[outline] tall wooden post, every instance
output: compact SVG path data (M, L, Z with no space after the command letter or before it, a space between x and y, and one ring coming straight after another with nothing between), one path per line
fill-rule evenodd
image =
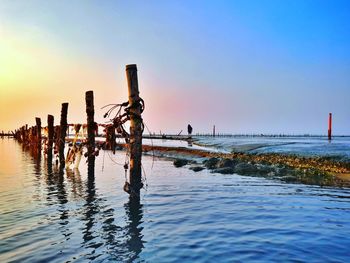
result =
M213 137L215 137L215 131L216 133L215 128L215 124L213 127Z
M332 113L329 113L328 128L328 140L331 140L332 138Z
M54 133L54 116L50 115L49 114L47 119L48 125L48 139L47 156L49 161L47 162L51 164L52 162L52 151L53 147Z
M64 168L65 166L65 159L64 155L65 141L67 130L67 119L68 107L68 103L62 103L61 113L60 128L59 148L59 152L60 168Z
M36 118L36 145L37 143L36 147L38 152L36 153L40 154L41 152L41 138L42 140L41 133L41 119L37 117Z
M128 85L129 100L130 114L130 179L130 185L132 190L131 195L139 195L140 190L142 186L141 179L141 167L142 145L142 128L141 107L139 93L137 73L137 68L136 64L126 65L126 73Z
M87 122L87 128L88 138L87 143L88 157L88 161L89 169L90 169L94 168L95 154L94 156L95 148L95 133L94 112L94 100L93 91L87 91L85 95L86 104Z

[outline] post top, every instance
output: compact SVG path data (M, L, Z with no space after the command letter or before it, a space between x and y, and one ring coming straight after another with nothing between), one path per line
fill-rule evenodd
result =
M129 64L127 65L126 66L126 70L134 69L137 70L137 65L135 64Z

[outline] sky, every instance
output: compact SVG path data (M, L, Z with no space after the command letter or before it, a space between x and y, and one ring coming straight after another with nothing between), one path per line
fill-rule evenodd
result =
M151 132L176 133L186 129L189 122L196 132L210 132L215 123L217 132L240 133L326 134L328 113L333 112L333 134L350 134L350 1L294 0L274 1L260 0L210 1L180 0L137 1L41 0L0 0L0 130L13 130L25 124L34 125L36 117L41 117L45 126L48 113L55 115L55 123L59 123L61 103L69 102L68 123L85 123L85 91L93 89L95 97L95 118L97 122L104 123L102 107L107 104L127 101L127 85L124 65L137 63L140 94L146 102L144 120Z

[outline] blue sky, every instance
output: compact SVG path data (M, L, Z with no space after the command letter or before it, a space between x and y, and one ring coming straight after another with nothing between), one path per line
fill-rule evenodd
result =
M25 123L25 118L54 110L51 105L57 100L57 108L68 92L75 90L67 99L72 104L71 111L72 121L84 120L83 102L78 101L84 96L84 90L94 89L98 106L113 102L124 101L126 97L125 64L136 63L139 69L140 89L147 106L144 118L152 131L178 132L190 122L194 128L194 132L207 132L215 123L219 132L248 133L326 133L328 112L334 112L334 133L341 134L350 134L350 108L348 104L350 93L350 1L155 1L10 1L0 0L0 32L6 32L3 36L17 39L20 43L40 46L40 50L35 53L38 58L35 65L37 70L54 67L45 81L34 81L41 92L36 92L34 100L52 102L36 104L27 115L19 113L14 118ZM16 103L21 85L13 82L5 85L0 82L1 98ZM40 65L42 50L54 57L51 64L49 58ZM1 109L0 119L9 126L15 124L5 117L5 109ZM58 87L45 94L45 88L52 82ZM103 112L96 112L97 120L102 121ZM0 69L9 66L4 62L0 63ZM77 75L69 74L77 68ZM20 83L26 83L24 75ZM16 99L13 91L16 86ZM44 78L38 74L35 78ZM33 84L32 91L37 87Z

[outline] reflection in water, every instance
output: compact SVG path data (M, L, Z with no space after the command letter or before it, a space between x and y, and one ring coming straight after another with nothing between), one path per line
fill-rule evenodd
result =
M42 171L41 170L41 155L36 155L34 156L35 164L35 175L40 176Z
M83 217L82 219L84 223L83 232L83 241L82 246L89 250L90 252L86 254L87 259L91 260L95 260L96 258L100 256L96 251L103 244L97 239L99 232L93 229L98 227L98 215L100 211L100 207L99 200L96 196L95 179L94 170L89 164L86 186L85 200L86 202L83 207Z
M25 152L32 157L34 174L35 187L38 193L42 192L43 182L46 194L44 198L46 206L52 209L40 220L40 224L45 224L54 225L62 236L54 239L52 245L59 243L64 247L57 254L63 255L70 250L72 240L76 240L77 236L81 236L81 247L85 251L80 255L84 258L91 261L97 260L112 259L119 262L133 262L139 258L144 246L141 223L142 225L143 211L139 197L129 198L127 202L124 204L125 220L119 221L116 220L116 213L122 218L121 211L115 211L115 204L108 202L108 199L98 194L95 178L94 163L88 165L86 180L85 183L78 169L64 169L52 163L52 158L45 158L42 166L43 157L25 149ZM38 194L36 198L38 202L42 196ZM73 216L77 214L80 215L77 219ZM84 202L80 207L82 198ZM79 232L74 231L78 228ZM73 246L78 245L75 242Z
M43 223L48 222L55 225L62 237L55 236L53 244L64 244L64 247L71 242L72 236L81 235L82 239L81 247L85 249L84 257L91 261L97 260L102 260L106 257L117 261L130 262L137 260L144 247L141 223L142 224L143 212L139 197L130 197L124 205L125 215L125 220L120 222L123 226L118 225L115 216L116 212L114 208L114 204L109 204L105 197L99 196L95 180L95 166L94 162L87 164L87 178L84 184L79 169L63 168L52 163L52 158L43 158L34 151L28 149L24 149L24 153L28 155L33 163L34 176L35 187L37 194L35 199L40 202L43 184L45 184L45 204L49 207L55 208L51 213L46 214L41 222ZM80 233L75 232L72 223L75 222L74 214L74 210L80 210L81 221ZM82 207L77 206L78 202L81 198L85 201ZM68 250L60 248L58 254L63 255ZM73 216L70 221L71 214ZM121 211L118 211L119 216Z
M99 247L107 247L110 254L116 261L130 262L134 261L142 251L143 245L141 230L143 229L138 226L142 223L142 207L139 198L132 198L124 205L127 218L127 225L123 228L115 224L114 209L105 204L105 200L97 195L94 170L88 168L88 175L85 199L86 202L84 206L83 217L85 224L83 232L83 246L88 249L92 249L86 257L90 260L94 260L104 254L97 251ZM101 229L97 229L100 225Z
M128 223L125 228L127 237L126 244L127 249L131 252L129 257L130 262L136 260L144 247L142 238L143 238L142 232L142 228L140 225L142 222L143 212L139 197L130 197L128 202L124 205L127 217L128 217Z
M72 193L74 198L79 198L83 196L83 188L84 188L79 169L75 168L75 169L66 168L66 173L67 181L69 181L71 186L71 193Z
M48 176L52 175L53 171L52 170L52 158L47 158L47 174Z
M333 188L281 183L276 181L253 177L231 176L214 176L210 173L202 172L195 176L201 180L193 180L193 173L184 171L188 168L174 169L172 163L167 161L159 161L159 165L150 178L151 185L145 198L148 209L137 200L128 200L128 196L123 192L118 190L124 182L123 173L115 173L113 168L103 174L98 172L87 175L85 162L80 173L73 170L65 170L64 176L55 165L50 167L42 162L35 162L28 151L23 153L19 144L13 141L0 140L0 262L157 262L165 258L170 262L181 262L242 261L286 261L306 262L310 259L321 262L326 261L349 262L348 245L350 241L349 235L343 235L350 231L350 192L348 188ZM142 163L151 167L152 158L145 155ZM116 153L120 158L124 158L124 153ZM114 165L107 160L106 167ZM325 251L325 247L333 248Z
M58 174L56 174L57 182L56 180L57 188L57 198L59 206L58 205L59 219L59 229L63 236L64 236L65 240L68 240L70 235L72 234L72 232L67 226L69 223L68 217L69 215L69 210L67 205L66 205L68 201L67 197L67 193L64 180L64 173L60 170Z

